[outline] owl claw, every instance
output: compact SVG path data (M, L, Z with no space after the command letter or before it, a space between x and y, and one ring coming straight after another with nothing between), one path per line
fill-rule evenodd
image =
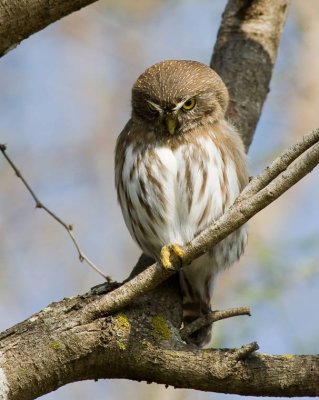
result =
M184 255L184 251L182 247L180 245L176 244L171 244L163 247L162 246L160 260L163 267L167 270L173 269L175 264L181 264Z

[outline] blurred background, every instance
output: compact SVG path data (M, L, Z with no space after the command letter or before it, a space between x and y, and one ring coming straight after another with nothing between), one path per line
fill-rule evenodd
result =
M42 201L68 223L73 223L76 235L85 253L108 274L118 281L126 278L139 252L125 228L115 194L113 174L113 153L117 136L129 117L131 86L139 74L148 66L163 59L193 59L209 64L225 0L176 1L154 0L104 0L77 12L31 37L0 61L0 142L8 144L8 152ZM319 176L318 168L272 205L257 215L250 223L250 240L245 255L235 267L220 276L216 289L214 307L218 309L234 306L252 306L252 318L240 317L214 324L214 346L235 347L256 340L264 353L319 353L319 315L318 311L319 273ZM87 266L79 262L74 247L65 230L42 210L35 210L33 201L4 158L0 155L0 331L5 329L38 311L53 301L84 292L102 279ZM285 28L268 98L249 153L251 174L255 175L285 148L319 125L319 3L315 0L304 2L293 1ZM43 397L47 400L86 399L190 399L194 400L225 399L225 395L167 388L157 385L114 380L95 382L82 382L69 385ZM239 397L228 395L227 399Z

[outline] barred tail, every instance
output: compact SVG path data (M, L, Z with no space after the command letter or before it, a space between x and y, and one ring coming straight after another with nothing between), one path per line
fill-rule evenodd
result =
M211 268L208 269L207 265L203 265L203 260L197 259L190 265L185 267L180 273L180 283L183 300L183 324L186 326L200 317L209 313L210 313L211 309L212 285L214 276ZM189 341L199 347L203 347L209 343L211 339L212 324L204 327L193 333L189 338Z

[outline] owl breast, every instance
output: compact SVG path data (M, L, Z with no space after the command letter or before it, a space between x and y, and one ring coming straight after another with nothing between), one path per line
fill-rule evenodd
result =
M126 145L122 168L118 175L117 180L118 197L126 224L132 236L144 252L156 258L159 257L162 246L171 243L177 243L183 245L192 240L194 236L222 215L233 202L243 187L241 176L247 173L237 170L243 165L242 160L237 161L238 154L228 150L229 143L233 144L231 130L229 124L219 127L218 133L214 130L193 132L179 143L142 144L138 146L132 144ZM235 261L241 254L247 237L246 229L234 233L210 250L209 254L217 269L225 267Z

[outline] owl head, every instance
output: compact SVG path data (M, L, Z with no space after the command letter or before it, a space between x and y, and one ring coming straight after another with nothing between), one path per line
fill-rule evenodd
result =
M155 134L169 136L182 134L201 125L213 123L223 119L228 106L229 97L227 89L221 78L208 66L195 61L179 60L170 60L158 63L147 69L136 81L132 90L132 119L140 122Z

